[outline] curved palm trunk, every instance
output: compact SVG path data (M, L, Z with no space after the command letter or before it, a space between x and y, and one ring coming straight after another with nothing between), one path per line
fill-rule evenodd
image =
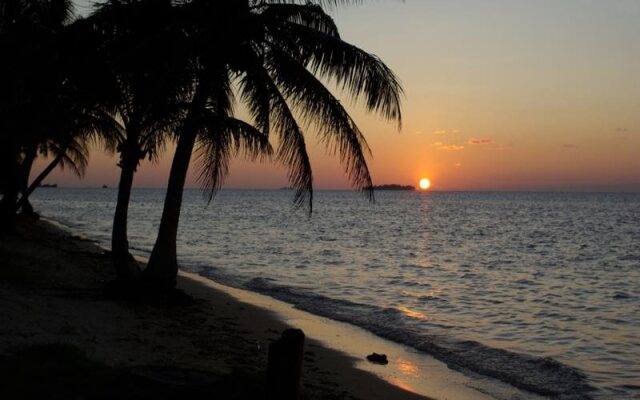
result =
M0 201L0 233L15 234L17 227L17 222L16 213L17 209L16 204L18 198L19 186L19 172L17 160L17 154L14 150L16 147L12 139L11 135L7 134L8 140L3 140L0 149L0 162L2 167L0 171L2 198Z
M178 267L177 260L177 234L184 186L197 134L195 123L195 113L205 107L207 98L205 94L205 84L200 82L192 101L190 110L181 127L171 168L158 235L147 265L142 274L143 281L156 289L169 291L176 288Z
M4 190L2 200L0 200L0 233L12 234L16 232L17 225L16 210L15 204L18 196L18 192L15 187L7 186L8 187Z
M33 165L33 163L37 155L37 146L32 146L27 153L24 160L22 164L21 191L24 201L21 200L21 213L25 215L33 215L35 214L32 206L27 197L23 196L27 191L29 187L29 179L30 175Z
M20 203L22 203L21 208L21 213L22 215L38 217L35 212L32 205L27 197L25 200Z
M28 201L29 197L33 192L56 167L61 161L63 157L63 151L57 157L52 160L49 164L36 178L29 186L27 190L23 192L22 196L17 204L17 208L23 207Z
M124 154L121 166L121 171L116 208L114 216L112 234L112 257L118 280L123 281L129 281L139 279L141 271L136 262L130 257L127 231L128 211L134 175L137 165L138 159Z
M178 227L184 186L196 137L195 129L189 129L185 126L179 137L171 168L161 221L157 238L150 257L147 268L143 272L143 279L160 289L170 290L175 288L178 268L176 244Z
M23 201L21 198L21 203L20 212L22 215L29 216L33 216L38 217L35 212L32 205L27 197Z

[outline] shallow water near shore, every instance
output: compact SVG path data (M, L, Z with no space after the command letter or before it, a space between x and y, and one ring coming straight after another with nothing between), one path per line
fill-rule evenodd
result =
M186 190L179 237L179 262L188 270L233 286L264 293L316 314L358 325L380 336L431 354L453 368L487 375L539 393L602 398L640 398L640 245L640 194L452 193L380 192L374 205L352 192L317 192L312 217L291 207L291 191L222 191L208 208L199 190ZM41 189L34 193L34 206L44 214L108 246L116 193L113 189L57 189ZM161 212L164 190L134 189L130 214L130 241L133 251L144 256L151 249ZM588 385L597 389L589 394Z
M204 277L189 272L180 272L183 276L228 294L242 302L254 305L274 313L283 321L289 325L303 330L307 336L319 341L330 348L339 351L354 360L356 368L371 373L404 390L434 399L497 400L544 400L545 398L515 388L499 381L474 374L467 374L449 369L446 365L413 348L382 339L367 331L350 324L336 321L299 310L287 303L279 301L271 297L254 292L223 285ZM380 365L368 362L364 356L370 354L373 350L388 355L389 365Z

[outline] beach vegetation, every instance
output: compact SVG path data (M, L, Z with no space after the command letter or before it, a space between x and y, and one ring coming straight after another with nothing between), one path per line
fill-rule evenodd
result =
M8 0L0 3L0 47L2 51L3 60L0 64L0 141L0 189L2 196L0 203L0 228L4 231L15 231L15 217L18 197L26 172L30 167L37 150L38 138L42 135L40 122L49 114L47 108L49 100L58 93L60 82L57 68L55 68L59 34L71 16L71 1L36 1Z
M195 145L201 167L200 179L211 197L220 186L228 171L229 158L243 148L254 157L267 149L264 137L272 131L278 136L277 159L289 169L289 180L295 191L295 204L302 204L306 199L310 212L313 198L313 176L305 140L305 132L316 131L329 150L339 156L354 187L363 191L372 199L372 183L366 161L369 150L364 136L341 102L328 87L330 83L355 100L361 100L367 110L399 123L401 119L400 105L401 89L398 79L380 59L342 40L334 21L319 4L347 3L338 1L319 2L229 1L195 0L184 4L193 43L194 78L197 83L187 116L178 131L177 146L171 169L159 232L147 268L143 273L145 280L163 288L174 288L178 269L176 243L183 189ZM219 126L206 124L207 118L232 117L236 100L250 111L253 125L241 124L252 135L236 136L227 133ZM197 141L206 126L209 140Z
M0 229L5 232L14 232L16 214L20 209L27 214L33 213L28 197L55 167L68 168L81 177L88 163L88 146L100 122L100 117L86 101L75 78L84 55L81 50L82 39L73 27L74 18L71 0L39 0L35 1L9 0L0 4L0 44L3 54L3 61L0 65L0 160L0 190L2 197L0 204ZM30 185L29 180L34 161L39 156L53 158Z
M170 1L124 1L115 0L100 4L84 25L96 39L94 56L91 67L98 79L88 83L98 95L96 102L110 120L112 129L102 131L101 136L108 152L118 154L120 173L117 198L112 228L111 253L119 280L126 281L138 279L141 271L136 261L130 256L127 231L128 210L135 172L144 159L156 162L176 128L184 109L184 103L191 90L191 83L180 53L184 46L183 36L173 25L173 7Z
M251 161L273 157L288 169L288 177L294 193L294 205L306 205L311 214L313 201L313 174L306 143L308 133L316 133L329 152L338 155L353 186L373 200L373 186L366 159L370 151L364 135L338 96L346 97L385 119L401 122L401 86L395 74L377 57L343 40L326 8L354 3L358 1L198 0L110 0L98 5L88 18L73 19L69 0L10 1L6 4L22 6L26 28L15 25L12 8L4 5L0 33L3 43L11 44L16 54L4 69L3 83L20 82L2 94L0 133L3 141L1 180L3 226L10 226L18 205L28 208L27 197L56 166L69 166L81 176L87 164L89 142L100 139L106 151L119 154L120 179L112 233L112 257L120 280L137 280L140 276L147 287L173 290L177 275L177 238L183 190L193 157L206 198L210 202L228 174L231 158L244 153ZM134 175L142 160L156 161L168 142L176 142L157 238L146 269L142 273L129 254L127 233L128 209ZM49 164L30 186L26 183L36 155L52 156ZM32 4L58 4L54 17L32 16ZM20 30L38 35L30 41L20 36ZM58 46L43 46L42 30L47 38ZM245 119L236 116L239 106L249 115ZM53 22L54 26L41 29L31 25ZM275 137L276 146L272 147L269 137ZM17 199L22 189L23 201Z

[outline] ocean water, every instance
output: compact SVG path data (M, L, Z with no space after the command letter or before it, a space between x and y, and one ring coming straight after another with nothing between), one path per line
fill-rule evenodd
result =
M284 300L313 313L356 324L386 338L429 353L456 369L490 376L539 393L566 398L640 399L640 194L615 194L378 192L373 205L354 192L317 191L311 218L304 209L294 209L291 191L221 191L208 208L200 190L186 190L178 243L179 261L184 268L230 285L246 288ZM57 189L38 189L32 201L37 210L108 247L116 193L114 189ZM133 192L130 215L130 242L133 252L148 257L160 218L164 190L140 189Z

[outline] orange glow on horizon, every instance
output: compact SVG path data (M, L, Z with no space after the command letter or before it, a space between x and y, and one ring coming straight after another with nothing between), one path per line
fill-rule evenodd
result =
M636 149L640 148L640 91L637 70L640 52L627 51L638 43L637 17L640 2L616 2L616 8L605 2L519 2L512 7L487 7L481 2L436 2L364 2L360 7L341 7L333 13L341 34L349 43L377 55L397 75L404 89L401 133L395 124L378 117L331 80L326 82L361 130L373 154L367 161L374 182L411 183L419 191L536 191L640 192L640 158ZM341 160L313 123L304 129L315 190L353 189ZM277 158L254 162L241 156L233 159L224 187L231 189L275 189L290 185L287 168ZM97 145L91 151L90 165L82 181L69 170L56 169L44 182L66 187L117 187L120 174L116 159ZM166 188L175 146L170 142L157 164L143 162L135 176L135 186ZM199 187L198 157L194 157L185 186ZM239 101L236 117L247 122L253 121L246 105ZM46 167L49 161L39 156L32 171L32 179ZM74 0L81 15L90 12L90 0ZM431 185L425 190L418 183L427 176ZM573 3L580 4L581 18L576 18ZM535 34L541 25L549 29L543 35ZM272 135L274 148L278 146L277 135Z

